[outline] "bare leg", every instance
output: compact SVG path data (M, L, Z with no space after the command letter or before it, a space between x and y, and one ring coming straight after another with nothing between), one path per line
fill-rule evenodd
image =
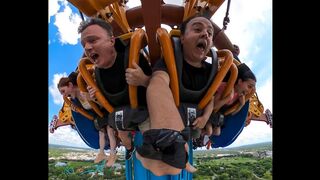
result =
M268 109L264 112L266 113L261 114L259 117L253 114L251 118L251 120L262 121L266 122L268 125L269 123L271 128L272 126L272 114L270 110Z
M106 156L104 151L105 145L105 133L103 131L99 131L99 152L95 160L94 159L94 163L98 163L103 160L108 158L106 157L108 156Z
M253 115L251 119L259 121L259 120L262 121L267 121L267 118L265 114L261 114L260 116Z
M125 147L127 149L131 149L132 145L132 141L130 137L129 138L129 133L131 132L127 131L124 131L118 130L118 134L120 139L121 139L122 143Z
M213 130L212 135L219 136L221 133L221 128L219 125L218 127L214 127Z
M165 72L161 71L156 71L150 81L149 85L147 89L147 100L150 120L151 126L150 124L151 129L160 129L165 128L180 131L184 129L184 125L177 109L174 102L173 96L169 87L169 76ZM167 174L179 174L181 171L181 169L176 168L165 163L163 161L146 158L142 157L137 151L136 156L141 162L144 167L152 172L156 175L159 176Z
M205 134L209 136L211 136L211 135L213 132L212 124L210 122L206 122L208 123L205 125Z
M193 173L197 171L197 169L189 163L189 160L186 165L186 169L185 167L186 171L187 171L191 173ZM187 143L186 142L185 147L186 151L189 152L189 147Z
M109 136L110 148L111 150L115 150L116 148L116 143L115 132L108 124L107 128L108 138Z
M119 136L122 142L126 149L125 159L128 160L132 158L135 151L135 148L132 141L132 137L129 136L130 131L120 131L119 129L118 133L119 131Z
M106 164L106 167L111 167L115 162L117 158L116 152L117 154L116 147L116 140L115 136L114 131L110 126L107 126L107 131L109 139L110 145L110 156Z
M165 72L161 71L154 72L154 74L147 89L147 100L149 112L149 115L151 123L151 129L160 129L165 128L180 131L184 129L184 125L176 106L174 102L173 96L169 87L169 76Z

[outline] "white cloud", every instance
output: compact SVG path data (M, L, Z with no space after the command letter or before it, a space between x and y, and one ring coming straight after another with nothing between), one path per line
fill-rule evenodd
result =
M170 4L181 5L182 7L184 0L165 0L163 1L167 4Z
M257 87L257 92L259 99L262 103L264 107L265 110L269 108L272 113L272 77L270 77L270 78L266 80L264 84L261 86Z
M50 24L50 19L52 16L56 18L55 19L54 25L57 26L58 30L59 41L63 44L67 44L68 43L74 45L78 43L78 38L81 36L77 33L77 29L81 21L81 19L79 15L75 13L72 13L72 11L70 7L68 2L65 0L49 0L49 8L48 21ZM63 11L59 11L62 9L63 7Z
M57 87L57 85L61 77L67 77L67 73L65 72L61 74L54 74L54 75L51 85L49 87L49 91L51 95L53 98L53 102L58 105L61 105L62 106L64 101L61 94L60 93Z
M232 1L230 5L229 15L230 21L225 32L233 44L239 45L241 52L239 56L247 63L246 58L247 60L251 51L260 47L256 47L254 41L258 37L262 36L267 26L271 26L271 14L272 0L258 0L260 1L252 0L247 0L245 1ZM226 13L227 2L224 2L213 17L212 19L219 27L223 28L223 20Z
M82 20L81 19L79 15L75 13L72 13L72 11L70 7L67 2L68 1L63 1L63 8L64 8L62 12L59 12L55 14L55 20L54 25L57 26L58 30L59 41L63 44L67 44L68 43L72 45L74 45L78 43L78 39L80 36L77 31L79 25Z
M70 125L66 125L68 126L63 126L58 128L53 132L55 133L49 133L49 144L56 144L69 146L80 147L88 148L88 147L83 141L76 130L72 129Z
M243 130L236 140L229 146L227 147L233 147L240 146L248 144L252 144L264 142L271 142L272 140L272 128L269 127L265 122L255 121L251 121L251 123L246 127Z
M58 2L60 0L48 0L49 2L49 12L48 17L49 15L48 19L48 23L50 23L50 17L55 15L58 11L60 8L60 6Z
M136 0L131 0L127 2L126 5L127 7L131 8L139 6L141 6L141 2Z

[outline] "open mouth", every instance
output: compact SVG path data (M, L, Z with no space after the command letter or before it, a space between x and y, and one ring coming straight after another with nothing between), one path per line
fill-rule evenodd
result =
M206 42L202 41L201 41L197 43L196 47L200 49L201 51L205 51L205 50L207 46Z
M90 54L90 58L95 62L96 60L99 56L99 55L95 53L91 53L93 54Z

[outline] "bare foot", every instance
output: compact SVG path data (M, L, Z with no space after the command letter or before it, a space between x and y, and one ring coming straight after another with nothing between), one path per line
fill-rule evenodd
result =
M186 171L190 172L188 173L193 173L197 171L197 169L188 162L187 161L186 168L185 167Z
M117 155L115 154L110 154L109 158L106 164L104 165L107 167L111 167L115 162L117 158Z
M137 159L139 159L142 164L146 169L150 170L153 174L157 176L168 175L176 175L180 173L182 169L179 169L169 165L163 162L163 161L146 158L142 157L136 150L136 155Z
M94 163L98 163L105 159L107 159L107 156L103 153L98 153L98 154L95 160L94 159Z

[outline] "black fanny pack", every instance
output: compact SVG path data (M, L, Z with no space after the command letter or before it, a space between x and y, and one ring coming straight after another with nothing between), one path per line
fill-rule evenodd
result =
M138 130L138 125L143 122L145 121L148 116L148 111L146 107L137 107L136 109L132 109L129 105L125 106L124 106L116 108L115 109L113 112L109 114L109 119L108 121L110 126L115 129L122 130Z

